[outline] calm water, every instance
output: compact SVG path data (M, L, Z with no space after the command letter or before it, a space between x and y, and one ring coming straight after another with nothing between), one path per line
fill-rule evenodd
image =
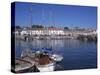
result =
M79 69L92 68L96 68L97 64L97 44L94 42L81 41L77 40L67 39L69 40L41 40L25 41L17 40L16 43L16 57L20 57L22 50L26 49L27 48L31 48L29 49L34 48L41 48L45 47L48 48L46 47L50 48L52 45L52 47L54 51L54 53L56 53L61 54L64 58L62 62L58 63L59 64L64 68L64 70Z

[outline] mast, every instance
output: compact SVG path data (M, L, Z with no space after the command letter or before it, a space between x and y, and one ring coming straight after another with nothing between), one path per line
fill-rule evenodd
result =
M52 25L55 26L54 17L52 13L52 10L50 13L50 17Z
M42 7L42 23L43 23L45 19L44 18L45 14L44 16L44 9ZM46 28L45 24L44 27L45 28Z
M32 14L32 7L30 7L30 23L29 28L31 28L32 24L32 19L33 21Z
M42 25L44 21L45 20L44 9L43 7L42 10ZM45 31L46 27L45 22L44 24L44 28L43 31L45 36L46 34L46 29Z

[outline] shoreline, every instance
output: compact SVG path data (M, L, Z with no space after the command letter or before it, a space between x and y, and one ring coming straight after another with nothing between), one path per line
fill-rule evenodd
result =
M85 35L73 36L30 36L26 35L28 36L24 35L26 36L20 35L16 35L13 37L12 38L19 40L27 41L38 40L64 40L73 39L83 41L92 41L97 42L97 36L95 35L96 36L92 35L83 36Z

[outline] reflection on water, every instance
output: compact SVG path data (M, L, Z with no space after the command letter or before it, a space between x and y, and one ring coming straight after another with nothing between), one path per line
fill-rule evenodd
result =
M68 39L69 40L40 40L26 41L16 40L16 57L20 57L22 50L26 49L26 48L30 49L35 48L40 48L40 49L45 47L47 48L48 46L48 48L52 47L54 52L61 54L64 58L62 62L58 63L61 64L64 68L65 70L70 69L74 69L89 68L96 68L97 64L97 47L95 42L91 42L83 41Z

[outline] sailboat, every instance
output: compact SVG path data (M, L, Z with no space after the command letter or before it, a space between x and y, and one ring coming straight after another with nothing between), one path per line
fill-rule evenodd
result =
M33 64L31 65L35 65L40 72L49 71L54 71L55 67L55 65L54 67L55 63L54 60L51 59L49 55L50 54L45 51L44 52L42 48L41 50L37 50L34 52L33 52L29 50L25 51L24 49L24 53L23 51L21 55L22 60L28 61L29 62Z

